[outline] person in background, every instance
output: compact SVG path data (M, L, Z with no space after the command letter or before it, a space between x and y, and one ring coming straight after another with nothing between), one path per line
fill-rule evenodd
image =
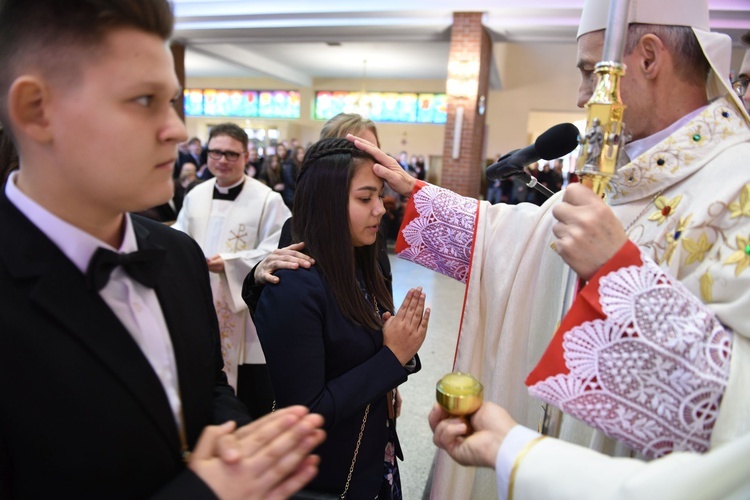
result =
M382 201L383 182L372 171L372 159L345 139L322 139L308 150L298 180L292 219L293 242L305 242L304 252L315 259L315 265L305 269L277 271L279 283L263 288L254 316L269 368L277 405L303 404L324 416L328 441L315 451L321 456L320 474L310 485L310 490L344 495L353 498L401 499L401 490L396 457L403 458L395 429L397 410L396 387L420 368L417 352L426 336L430 309L424 310L425 295L420 288L410 290L396 313L378 262L377 238L380 219L385 212Z
M183 159L189 156L189 152L187 146L187 142L182 142L177 145L177 158L174 165L174 170L173 175L175 179L179 176L179 171L180 173L182 162L183 164Z
M402 150L399 154L398 161L399 165L406 171L409 172L411 171L408 159L408 154L407 152Z
M251 317L241 295L243 281L252 268L277 247L283 223L290 214L279 194L244 174L247 157L247 135L243 129L232 123L224 123L212 127L208 142L208 166L214 177L194 187L186 196L174 228L186 233L197 241L206 257L221 336L224 367L231 385L236 388L238 396L248 408L252 416L258 417L271 411L273 399L264 358Z
M287 161L288 153L288 148L284 142L278 142L275 148L275 154L278 158L281 165Z
M262 170L263 159L259 155L258 149L254 145L250 144L248 148L248 160L245 171L248 176L257 180L258 180Z
M198 178L202 180L208 179L212 177L212 173L207 167L207 156L206 151L203 147L201 141L198 137L191 137L186 146L187 152L185 153L180 153L178 159L179 167L186 163L192 163L196 165Z
M177 144L186 139L185 129L173 106L181 93L168 43L174 20L167 0L36 0L1 0L0 9L0 122L17 147L20 168L12 173L0 195L0 371L0 499L85 498L129 499L138 498L281 498L293 494L316 474L318 459L308 453L323 440L322 419L299 406L249 424L250 416L235 396L222 371L218 329L205 262L197 245L187 235L129 213L167 202L174 191L172 174Z
M259 176L258 180L266 185L274 191L278 193L282 193L284 189L284 182L282 174L282 165L279 156L274 155L264 157L263 168Z
M487 158L484 163L484 169L487 186L486 200L491 204L495 204L500 202L501 198L501 181L498 179L491 179L486 176L486 169L495 162L492 158Z
M426 180L427 170L424 157L423 155L418 155L415 165L416 178L419 180Z
M173 201L176 214L178 215L182 207L186 194L197 184L201 182L201 180L197 178L197 169L195 164L189 162L184 164L183 165L179 177L175 183Z
M281 193L285 203L290 210L292 209L297 176L300 170L305 153L305 149L301 146L297 146L292 150L292 154L289 159L282 167L282 179L284 187Z
M182 206L185 194L197 183L202 182L197 176L197 172L195 164L190 162L185 162L182 166L179 178L174 181L174 195L168 202L146 210L135 212L137 214L150 219L170 225L174 223Z
M529 190L527 183L522 176L514 176L512 179L512 187L510 199L510 204L519 204L527 201L529 194ZM529 173L536 170L536 163L523 168Z
M547 186L551 191L556 192L560 191L563 187L564 178L563 177L563 159L557 159L552 162L552 167L549 174L549 185Z
M181 155L179 159L183 163L193 163L198 169L206 163L201 140L197 137L191 137L187 143L186 150L187 148L187 154Z
M748 48L745 53L738 75L732 82L732 86L738 96L742 101L747 111L750 111L750 94L748 91L748 86L750 83L750 48ZM750 31L743 34L742 39L746 45L750 46Z
M409 173L415 177L417 177L417 156L412 154L409 158L408 167Z

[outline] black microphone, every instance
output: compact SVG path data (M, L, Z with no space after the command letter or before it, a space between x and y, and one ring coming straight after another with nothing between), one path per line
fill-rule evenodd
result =
M524 172L523 167L541 159L552 160L563 156L574 150L578 145L579 132L577 127L571 123L562 123L552 127L540 135L533 144L521 149L513 151L501 157L498 161L487 168L486 175L489 180L504 180Z

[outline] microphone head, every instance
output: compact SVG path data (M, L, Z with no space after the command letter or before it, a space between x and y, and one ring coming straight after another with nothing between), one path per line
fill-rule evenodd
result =
M534 145L540 158L546 160L552 160L563 156L574 150L579 145L579 131L577 127L571 123L562 123L552 127L540 135L535 142Z

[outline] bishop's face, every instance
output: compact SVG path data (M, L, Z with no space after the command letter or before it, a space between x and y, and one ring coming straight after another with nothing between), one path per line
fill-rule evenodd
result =
M631 136L631 140L637 140L648 136L657 131L651 129L651 115L653 108L649 100L650 94L638 70L640 61L635 53L624 56L623 62L626 66L626 73L620 82L620 92L622 100L626 107L623 120ZM577 64L581 77L577 105L582 109L592 96L597 80L597 76L594 72L595 65L602 59L604 40L604 30L585 34L579 37L577 45L578 49Z

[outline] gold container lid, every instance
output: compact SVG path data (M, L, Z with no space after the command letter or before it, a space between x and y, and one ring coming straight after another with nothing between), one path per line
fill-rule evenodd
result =
M456 372L445 375L436 385L436 398L438 402L445 411L453 415L468 415L475 412L481 405L483 400L483 386L476 378L469 374Z

